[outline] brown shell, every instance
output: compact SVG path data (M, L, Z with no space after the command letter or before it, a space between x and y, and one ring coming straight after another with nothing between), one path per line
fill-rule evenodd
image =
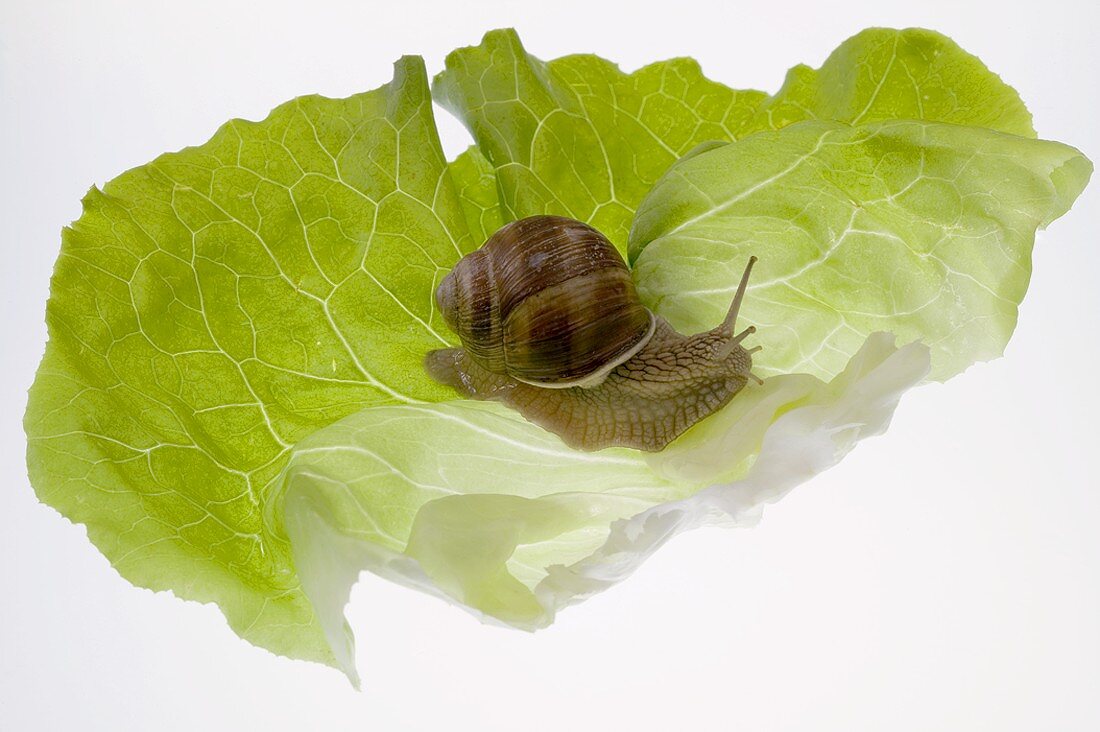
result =
M509 223L492 235L480 249L464 257L442 281L435 295L446 322L458 335L470 357L486 369L532 383L552 386L584 381L634 352L651 331L651 316L638 299L627 266L614 246L601 233L581 222L558 216L535 216Z

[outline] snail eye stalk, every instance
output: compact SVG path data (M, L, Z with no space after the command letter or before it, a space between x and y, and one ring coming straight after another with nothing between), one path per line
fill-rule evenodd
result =
M753 266L757 262L757 257L751 256L745 269L733 300L725 318L720 327L726 332L732 335L733 331L746 290Z

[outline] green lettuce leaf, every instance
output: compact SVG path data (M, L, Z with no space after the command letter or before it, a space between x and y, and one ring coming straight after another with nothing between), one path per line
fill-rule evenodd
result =
M792 68L782 89L771 98L761 91L732 89L706 78L693 59L676 59L655 63L627 75L608 61L592 55L575 55L544 62L526 53L514 30L488 32L480 45L454 51L432 85L437 100L466 124L498 175L505 221L546 212L584 220L607 234L618 247L625 247L631 219L643 196L672 163L701 143L712 140L729 141L812 118L861 124L892 119L920 119L986 127L1032 137L1031 117L1017 94L979 61L941 34L922 29L871 28L846 40L817 71L803 65Z
M456 187L466 218L469 233L472 240L480 244L504 224L504 213L501 206L496 174L491 164L484 156L477 147L471 146L449 164L451 176Z
M758 326L757 340L765 349L754 362L762 374L808 373L827 378L839 371L872 331L889 330L905 341L922 340L933 349L933 378L946 379L977 361L999 357L1016 324L1017 309L1028 287L1035 231L1066 212L1089 180L1092 164L1074 147L971 127L912 121L894 121L858 127L831 122L805 122L703 152L673 166L641 204L631 236L631 250L640 252L633 272L643 300L683 332L697 332L720 322L750 254L760 257L742 312L746 322Z
M466 401L367 408L310 436L296 446L288 464L281 499L296 565L342 668L355 680L353 638L341 612L360 571L366 570L450 600L484 618L529 630L549 625L558 609L583 599L623 579L674 533L704 524L739 525L756 519L762 506L836 463L862 438L883 432L902 393L921 381L928 370L928 350L916 343L897 350L892 337L881 333L869 338L841 375L828 384L808 375L784 375L750 387L712 420L700 422L665 452L647 454L622 448L580 453L501 405Z
M676 59L655 63L627 76L612 63L593 55L570 56L545 63L527 54L514 30L489 31L480 46L456 50L447 57L446 68L432 83L436 100L469 126L482 152L496 170L505 220L546 213L567 215L591 224L624 249L634 209L647 190L672 163L702 141L733 138L749 122L765 96L762 92L738 92L705 78L694 59Z
M424 68L418 57L398 61L393 82L377 90L340 100L307 97L288 102L260 123L229 121L205 145L162 156L88 193L81 218L65 231L47 309L50 340L31 393L25 419L30 478L41 499L88 528L89 537L131 583L221 605L232 628L246 639L282 654L331 662L331 654L303 594L285 540L263 515L292 447L308 434L366 406L453 397L420 368L425 351L451 341L430 296L436 284L462 254L481 243L469 237L464 211L439 145Z
M353 639L341 612L362 569L453 601L485 619L527 629L545 626L558 610L620 581L676 532L702 524L745 525L768 503L841 458L859 439L883 431L902 393L924 379L934 357L939 376L1003 346L1027 281L1032 233L1066 210L1087 180L1091 165L1071 147L1036 140L1019 97L978 61L935 32L872 29L847 40L818 71L796 66L778 95L733 90L707 79L690 58L661 62L627 75L595 55L541 62L526 54L513 31L492 31L479 47L455 51L435 83L435 94L473 130L477 144L448 163L441 152L423 63L412 57L398 61L391 84L344 100L304 97L280 106L261 122L230 121L203 145L163 156L88 192L81 218L65 231L46 312L50 337L25 415L30 480L41 499L78 523L123 576L138 585L220 605L234 631L270 651L338 666L355 679ZM764 256L743 311L768 347L759 361L772 374L656 455L618 449L582 454L498 404L466 402L428 378L421 365L427 351L456 343L434 306L434 287L456 262L507 220L532 213L562 213L591 222L637 258L636 277L645 300L685 331L709 326L729 303L728 273L752 253Z
M801 64L790 70L780 91L760 105L755 119L746 131L780 128L807 119L834 120L856 125L896 119L916 119L982 127L1028 137L1035 137L1031 116L1017 93L975 57L941 34L920 28L905 29L871 28L857 34L840 45L817 71Z

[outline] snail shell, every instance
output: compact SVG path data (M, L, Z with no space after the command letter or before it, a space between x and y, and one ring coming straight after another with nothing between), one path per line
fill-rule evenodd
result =
M635 354L654 332L654 319L638 298L629 271L617 250L600 232L581 222L558 216L534 216L504 225L478 250L463 258L439 285L435 298L446 322L459 337L471 358L490 371L508 375L522 382L550 388L597 385L615 368Z
M751 354L760 348L746 350L739 343L756 329L750 327L735 336L733 328L755 257L750 259L725 320L713 330L685 337L641 304L624 261L607 239L587 224L561 217L537 216L510 223L491 236L482 248L464 257L437 288L436 301L448 325L457 333L464 347L431 351L424 364L431 377L473 398L499 400L520 411L528 419L558 434L568 445L587 450L621 446L658 451L697 422L721 408L753 378Z

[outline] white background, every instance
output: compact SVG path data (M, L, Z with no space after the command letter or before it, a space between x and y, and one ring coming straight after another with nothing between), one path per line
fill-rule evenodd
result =
M1071 143L1100 161L1097 16L1089 4L1043 0L964 7L958 0L886 2L565 2L525 3L395 0L347 3L107 2L69 3L2 0L0 12L0 308L3 323L0 390L0 728L7 730L291 729L386 730L736 729L743 730L1100 730L1100 523L1098 341L1100 337L1100 181L1094 181L1071 213L1038 237L1034 279L1007 357L906 397L887 436L863 444L843 464L770 508L756 530L695 532L674 540L625 584L562 614L556 626L533 635L486 626L437 600L365 576L350 605L366 691L357 694L337 671L273 656L236 638L216 609L131 587L88 542L83 531L36 501L25 476L21 422L28 387L44 346L43 310L62 225L77 217L83 191L165 151L202 142L228 117L262 118L277 103L306 92L340 96L379 86L400 54L420 53L437 72L448 49L477 42L487 28L515 25L531 52L543 57L595 51L629 69L674 55L693 55L711 77L736 87L777 90L787 67L801 61L816 66L845 38L868 25L920 25L946 32L1016 87L1030 106L1041 136ZM442 118L444 145L453 154L469 139L456 122Z

